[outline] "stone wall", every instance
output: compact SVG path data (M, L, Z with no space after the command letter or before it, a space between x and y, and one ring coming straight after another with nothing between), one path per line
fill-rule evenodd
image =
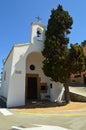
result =
M71 100L72 101L85 102L86 102L86 97L75 93L70 92L70 96Z

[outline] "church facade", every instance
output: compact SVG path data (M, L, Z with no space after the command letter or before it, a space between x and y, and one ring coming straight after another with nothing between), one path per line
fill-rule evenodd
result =
M41 52L43 50L45 37L45 33L46 27L40 22L33 22L31 26L31 32L30 43L18 44L14 45L6 59L4 63L3 70L2 82L1 89L1 96L5 97L7 100L7 107L12 107L24 105L27 101L28 100L46 100L48 97L48 100L53 101L51 102L57 101L62 99L64 91L63 85L60 83L51 82L50 78L45 76L42 69L42 63L44 59L44 58Z

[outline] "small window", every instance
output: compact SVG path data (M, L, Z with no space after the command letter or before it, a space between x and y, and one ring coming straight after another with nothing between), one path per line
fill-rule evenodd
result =
M74 80L72 80L72 82L77 82Z
M82 76L86 77L86 73L85 75Z
M50 88L52 88L52 82L50 85Z
M47 93L47 88L48 90L47 85L47 83L41 83L41 86L40 87L41 93Z
M6 70L4 73L4 82L6 79Z
M46 86L41 86L41 90L46 90Z
M35 66L34 65L30 65L30 69L33 70L35 70Z
M81 76L81 75L75 75L74 78L82 77Z

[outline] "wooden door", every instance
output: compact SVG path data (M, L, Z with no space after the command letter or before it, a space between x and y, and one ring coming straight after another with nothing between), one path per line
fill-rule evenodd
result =
M35 77L28 77L28 84L27 95L28 99L37 99L37 78Z

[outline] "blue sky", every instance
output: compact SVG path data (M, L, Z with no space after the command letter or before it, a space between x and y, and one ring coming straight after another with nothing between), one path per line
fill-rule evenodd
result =
M81 0L43 0L0 0L0 71L1 73L2 63L2 59L5 59L13 45L16 44L21 43L25 43L29 42L30 36L30 28L31 22L35 22L36 21L35 17L39 15L42 19L42 23L44 23L47 27L48 20L50 16L51 12L51 11L53 8L57 8L58 4L60 4L63 6L64 10L67 10L72 17L74 22L72 27L71 34L69 35L71 44L72 43L76 43L76 42L80 43L84 40L86 40L86 4L86 0L81 1Z

